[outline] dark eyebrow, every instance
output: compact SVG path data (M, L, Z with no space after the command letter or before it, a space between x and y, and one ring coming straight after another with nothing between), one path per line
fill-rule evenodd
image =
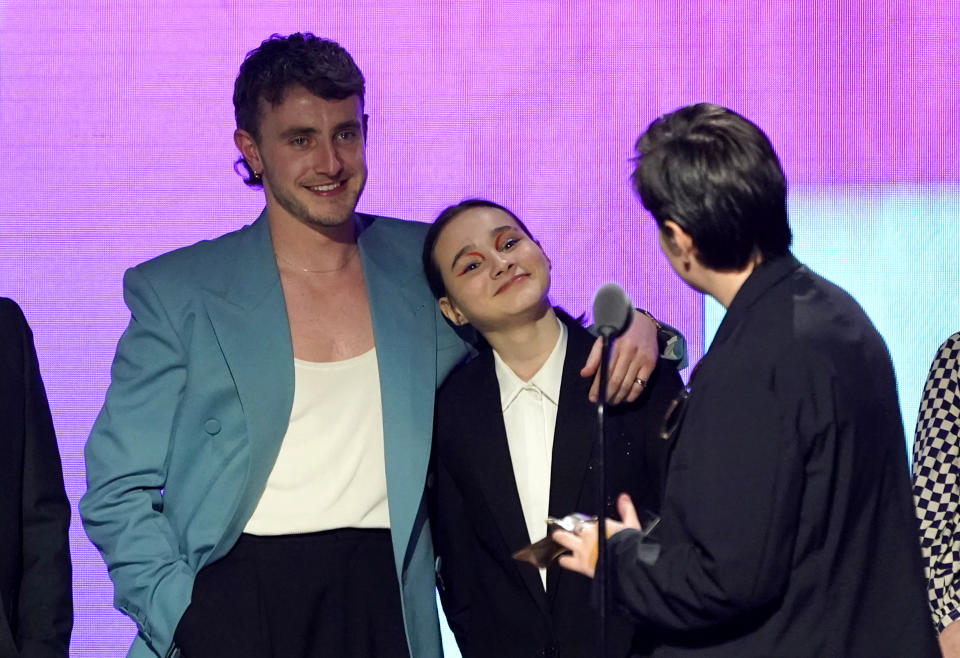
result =
M298 135L305 135L312 136L318 134L318 130L312 127L302 126L293 126L279 133L280 138L285 140ZM356 119L342 122L334 126L333 131L334 134L347 129L361 130L361 123Z
M460 258L475 248L472 244L468 244L459 250L452 261L451 265L451 269L453 269Z
M500 240L502 235L511 231L515 231L521 234L523 233L519 227L512 225L505 225L496 228L491 231L491 235L495 236L495 246L498 250L500 247Z
M346 129L362 130L361 122L355 119L351 119L340 123L335 126L333 130L334 133L340 132Z

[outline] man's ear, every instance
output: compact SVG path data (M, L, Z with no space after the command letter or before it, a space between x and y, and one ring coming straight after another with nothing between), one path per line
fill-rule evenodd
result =
M364 140L366 143L368 136L368 124L369 114L363 114L362 121L362 128Z
M469 323L467 319L455 306L447 296L443 296L438 299L438 303L442 314L451 322L457 326L462 326Z
M262 174L264 168L256 142L251 134L245 130L237 129L234 134L234 140L237 147L240 151L249 168L256 174Z

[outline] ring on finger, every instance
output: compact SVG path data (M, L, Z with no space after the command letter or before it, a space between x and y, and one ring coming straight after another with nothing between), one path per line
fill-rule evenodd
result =
M636 377L636 382L641 388L645 388L647 384L647 380L644 379L640 377Z

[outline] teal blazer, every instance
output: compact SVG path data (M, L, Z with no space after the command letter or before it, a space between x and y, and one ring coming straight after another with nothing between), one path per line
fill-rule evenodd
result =
M133 316L118 345L105 402L85 447L88 488L79 505L85 529L102 554L115 586L115 606L136 621L140 631L127 656L176 656L172 635L190 599L197 570L225 555L238 539L264 488L287 427L293 399L294 375L290 329L265 214L249 227L169 253L126 271L123 297ZM433 554L424 494L431 439L435 388L465 354L467 347L440 315L423 275L420 257L426 224L357 214L359 248L371 310L380 376L388 498L395 563L401 590L405 626L412 657L441 656L434 586Z

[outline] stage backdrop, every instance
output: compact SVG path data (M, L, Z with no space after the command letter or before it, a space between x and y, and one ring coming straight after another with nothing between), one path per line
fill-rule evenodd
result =
M272 1L253 4L231 0L0 0L0 294L17 299L33 326L60 442L69 494L74 508L84 489L83 443L104 396L113 349L129 317L120 299L123 269L167 250L230 231L252 221L261 209L262 195L245 187L234 172L232 84L243 55L270 34L307 30L338 40L356 57L368 80L370 180L360 210L429 221L441 207L469 196L485 196L510 206L532 227L554 262L554 299L575 313L587 309L598 284L618 280L638 303L683 330L695 363L723 311L681 286L658 252L653 220L643 212L627 185L633 141L655 116L695 101L725 104L760 123L778 149L791 184L790 204L799 257L853 292L887 338L897 367L907 432L911 434L925 371L939 341L960 327L958 244L958 66L960 6L951 0L864 2L593 0ZM74 515L72 529L76 609L74 656L120 657L135 633L132 624L114 609L106 570Z

